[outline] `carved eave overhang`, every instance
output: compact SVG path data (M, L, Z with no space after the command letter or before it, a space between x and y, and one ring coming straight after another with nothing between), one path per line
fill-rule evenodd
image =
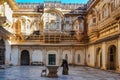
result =
M13 37L13 35L1 26L0 27L0 37L4 37L2 38L9 39L12 35Z
M11 43L12 46L17 46L15 45L20 46L38 46L42 47L40 46L45 47L59 47L57 46L61 47L65 46L63 47L71 47L69 46L74 47L81 47L87 45L82 43L80 44L46 44L48 43L44 44L42 42L42 44L38 42L33 42L35 43L29 42L23 42L19 43L21 42L17 43L13 42L15 43Z
M33 13L35 12L31 13L26 14L28 13L18 13L14 12L13 15L13 17L18 16L18 17L21 16L25 16L23 15L28 16L35 16L39 17L43 14L37 13Z
M18 6L17 6L15 1L13 0L0 0L0 5L6 2L7 2L9 6L10 6L12 10L18 10Z
M100 38L95 41L88 44L89 45L94 44L98 44L105 41L115 40L115 39L120 37L120 33L116 33L118 34L108 36L104 38Z
M67 13L69 14L65 14L63 15L67 17L70 16L82 16L84 14L71 14Z
M120 18L120 7L118 7L114 12L113 10L112 16L115 20L119 20Z
M87 6L87 10L89 13L89 9L90 11L92 7L93 8L97 3L101 1L102 0L93 0L93 2L89 3L91 4Z
M70 12L68 13L63 14L66 16L75 16L82 15L86 15L87 13L87 11L81 11L83 12L73 13Z
M114 16L115 20L120 20L120 13L118 13Z

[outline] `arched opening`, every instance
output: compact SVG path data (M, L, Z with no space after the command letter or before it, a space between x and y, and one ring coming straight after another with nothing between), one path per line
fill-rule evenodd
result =
M5 44L3 39L1 39L0 42L0 65L4 65L5 63Z
M116 68L116 47L113 45L111 45L108 49L108 63L107 68L110 70L115 70Z
M29 52L27 50L23 50L21 53L21 65L29 65L30 63L30 59Z
M78 54L77 61L79 64L80 62L80 54Z
M96 64L95 62L96 68L101 68L102 66L102 53L100 48L98 48L96 52Z
M69 55L65 54L65 60L69 61L68 60L68 56Z

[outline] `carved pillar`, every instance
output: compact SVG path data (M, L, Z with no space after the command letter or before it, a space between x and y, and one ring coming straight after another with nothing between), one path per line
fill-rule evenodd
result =
M74 47L71 47L71 51L72 57L72 65L76 64L75 63L75 51Z
M85 51L84 49L85 55L84 64L86 67L87 63L87 50L88 46L85 46Z
M106 45L104 41L102 44L102 68L100 68L106 70L107 68L107 50L106 52L107 48L106 50Z
M47 53L46 48L43 48L43 62L46 66L47 65L47 61L46 63L47 59L46 61L47 57Z
M117 58L118 64L118 71L120 71L120 53L119 55L120 51L120 37L119 35L118 42L118 54L117 52L118 56L118 60Z
M62 63L62 51L60 46L58 50L59 60L58 65L60 66Z
M118 22L118 28L120 32L120 19Z
M29 64L31 65L32 61L32 57L34 50L35 49L30 48L29 54L30 56L30 60Z
M22 51L19 47L18 50L18 64L20 67L21 63L20 65L21 59L21 51Z

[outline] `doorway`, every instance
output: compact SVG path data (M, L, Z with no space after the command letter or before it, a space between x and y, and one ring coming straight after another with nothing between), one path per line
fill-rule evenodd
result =
M116 47L113 45L111 45L108 50L108 69L111 70L115 70L116 68Z
M98 48L96 52L96 61L95 62L96 68L101 68L102 66L102 52L100 48Z
M21 53L21 65L29 65L30 63L30 59L29 52L27 50L23 50Z
M0 65L4 65L5 63L5 44L3 39L1 39L0 42Z

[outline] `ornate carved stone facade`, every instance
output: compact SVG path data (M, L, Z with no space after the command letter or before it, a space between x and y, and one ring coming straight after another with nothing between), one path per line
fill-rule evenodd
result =
M43 3L15 3L14 1L10 2L1 2L0 9L0 13L1 17L5 17L6 18L5 22L0 21L1 23L2 28L0 31L3 35L0 35L1 40L5 40L6 49L5 56L6 54L5 63L5 64L22 65L30 65L34 63L35 62L42 63L46 65L61 65L62 58L63 59L67 59L69 64L74 65L85 65L89 66L103 69L107 70L107 69L120 71L120 48L119 50L120 44L120 36L119 38L120 30L120 1L118 0L89 0L87 4L65 4L59 1L57 2L50 2L46 1ZM3 9L6 8L2 5L6 5L8 9L10 13L11 14L9 14L5 12L9 12ZM12 6L10 5L15 4ZM18 10L17 8L18 5Z

